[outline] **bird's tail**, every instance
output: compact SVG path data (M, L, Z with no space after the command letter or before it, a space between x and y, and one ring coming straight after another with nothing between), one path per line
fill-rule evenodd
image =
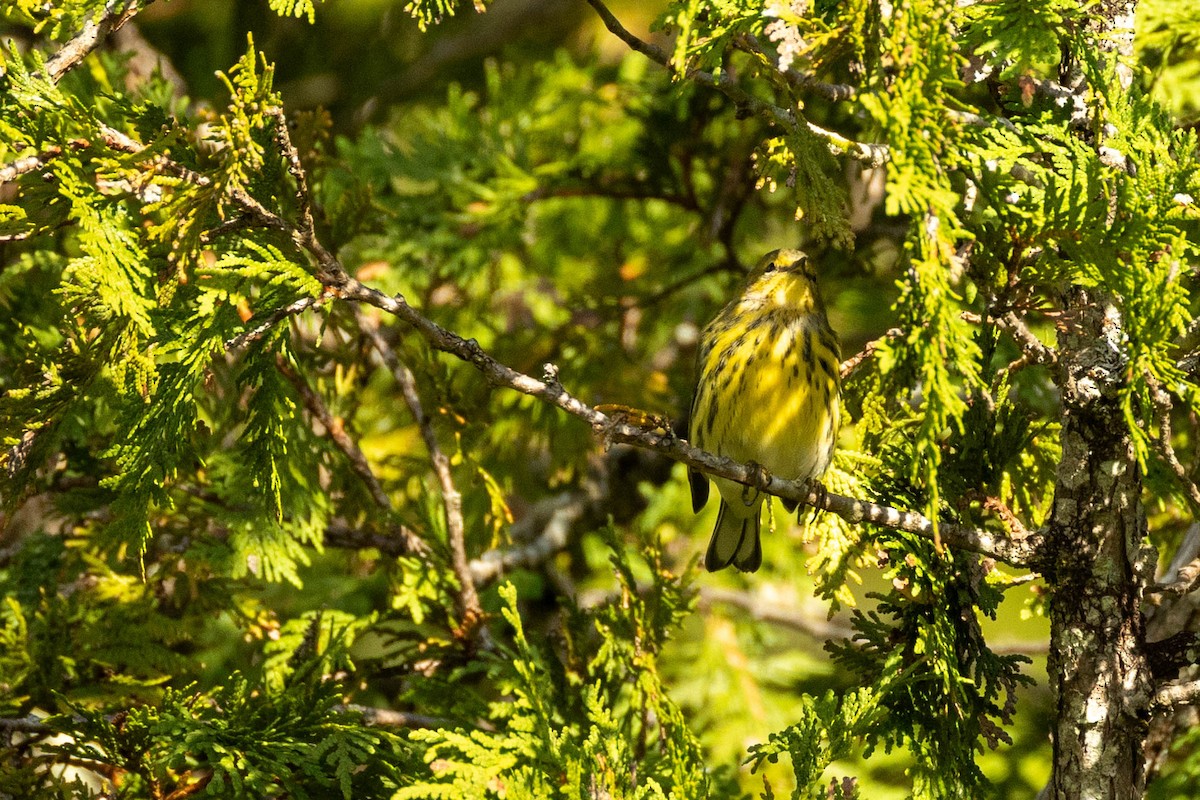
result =
M762 559L760 539L761 505L756 502L748 516L740 517L730 512L730 507L722 498L716 524L705 557L705 567L710 572L720 570L732 564L742 572L754 572L760 567Z

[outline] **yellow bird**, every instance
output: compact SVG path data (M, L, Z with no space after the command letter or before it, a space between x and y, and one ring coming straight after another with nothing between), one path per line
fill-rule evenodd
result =
M766 254L751 272L741 296L726 306L706 327L700 336L697 386L691 408L689 438L693 446L743 462L755 462L777 477L794 480L821 477L832 459L840 416L840 352L837 337L829 324L810 260L801 250L783 249ZM760 526L763 497L757 490L720 478L713 478L721 496L720 510L705 558L706 570L715 571L733 564L739 571L754 572L761 564ZM688 470L694 511L699 512L709 495L708 477L698 471ZM789 513L797 504L785 501Z

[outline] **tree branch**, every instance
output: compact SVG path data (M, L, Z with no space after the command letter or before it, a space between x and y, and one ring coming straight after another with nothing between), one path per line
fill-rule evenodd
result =
M1183 491L1184 496L1194 516L1200 519L1200 488L1190 477L1187 470L1180 462L1171 443L1172 434L1171 421L1172 402L1170 395L1152 375L1147 374L1146 379L1155 408L1155 420L1159 429L1159 435L1151 440L1154 447L1175 477Z
M38 154L19 158L0 166L0 185L13 181L21 175L42 168L50 161L62 154L63 148L58 146L49 146Z
M108 0L98 17L88 20L76 35L46 61L45 68L47 76L56 83L69 71L100 45L107 36L134 16L139 10L139 0Z
M668 65L670 60L668 54L660 48L639 38L626 29L601 0L586 0L605 24L606 28L628 45L632 49L645 55L652 60L664 66Z
M1171 708L1182 705L1195 705L1200 704L1200 679L1191 681L1173 682L1161 685L1155 693L1152 701L1153 705L1162 708Z
M489 550L469 562L469 571L476 583L487 583L516 569L536 567L545 563L556 553L566 548L570 542L571 535L579 522L589 511L587 498L578 496L573 493L564 493L552 499L553 507L540 533L525 544L510 548Z
M295 388L309 412L325 429L330 439L349 461L353 470L367 487L376 504L390 513L393 509L391 501L371 468L366 456L351 436L347 433L341 419L335 418L321 396L286 361L282 355L277 355L276 360L276 368Z
M727 72L717 75L699 70L689 70L683 75L686 79L717 90L726 95L741 109L779 125L789 131L796 132L802 128L823 141L833 153L849 156L872 167L881 166L890 159L890 150L884 145L857 142L805 120L796 109L785 108L762 100L749 93ZM670 67L670 57L662 49L635 36L626 29L601 0L586 0L599 16L609 31L626 43L629 47L665 67Z
M56 730L44 722L42 718L32 715L18 718L0 718L0 731L23 733L38 736L45 736L55 734Z
M283 319L293 317L309 309L323 304L327 298L326 294L319 297L303 297L285 306L275 309L253 328L227 340L224 344L224 349L228 352L235 352L264 338L269 331Z
M1001 316L993 318L997 326L1011 335L1031 363L1042 365L1054 365L1057 361L1057 354L1053 348L1043 343L1036 337L1023 320L1018 317L1014 312L1009 311Z
M840 377L844 380L860 366L862 362L873 356L883 342L896 339L904 335L904 331L899 327L889 329L881 336L866 343L863 349L843 362L839 367Z
M767 493L832 512L852 523L866 522L919 535L933 540L935 523L917 513L828 493L816 482L791 481L765 474L762 470L693 448L670 433L643 429L612 419L569 394L549 371L544 381L519 372L493 359L473 340L466 340L441 327L419 313L400 296L389 296L349 278L336 291L345 299L372 305L397 317L411 326L432 346L471 364L493 385L506 387L543 400L587 422L607 442L627 443L654 450L702 471L756 488ZM1013 539L947 522L936 525L943 542L952 546L990 556L1014 566L1027 566L1035 560L1042 543L1041 533L1035 533L1023 539Z
M441 490L452 566L460 585L458 603L464 629L470 634L476 632L486 638L486 628L479 625L484 615L480 605L474 578L468 560L465 541L465 522L462 510L462 497L455 484L450 468L450 462L439 442L431 420L425 413L413 373L402 361L376 328L359 315L360 326L393 374L407 406L417 425L429 454L433 469Z
M327 524L324 534L324 546L345 549L375 549L387 556L395 558L412 555L423 557L429 553L429 547L419 536L404 525L397 525L393 531L386 534L377 533L352 526L343 520L333 520Z
M1162 598L1153 595L1172 595L1179 596L1194 590L1200 583L1200 522L1194 522L1188 529L1172 558L1171 562L1158 581L1146 588L1145 594L1152 596L1151 600L1157 604L1162 604Z
M447 719L410 712L405 712L389 709L352 704L334 707L340 711L358 713L368 725L392 727L438 729L456 727L455 723Z
M708 609L715 605L729 605L746 612L754 619L794 630L818 640L851 639L856 632L851 628L831 622L815 615L804 614L784 605L767 601L751 593L714 586L700 586L699 591L699 605L701 609Z
M337 279L343 276L342 267L338 259L323 246L316 236L314 219L312 210L313 206L305 172L299 154L291 140L286 118L281 107L270 109L269 114L276 119L276 141L287 164L288 171L296 182L296 199L299 218L299 225L295 227L285 225L300 248L309 252L315 257L321 272Z
M735 37L733 41L735 47L758 57L766 64L772 67L784 77L792 87L818 95L834 102L839 102L853 99L857 93L857 87L847 84L832 84L820 81L795 69L778 70L777 62L754 35L746 33Z

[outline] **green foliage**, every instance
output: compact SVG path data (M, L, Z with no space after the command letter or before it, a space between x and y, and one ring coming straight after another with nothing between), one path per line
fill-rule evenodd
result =
M269 0L269 5L272 10L281 15L299 17L306 17L311 24L315 19L315 4L313 0Z
M601 793L612 798L647 798L727 796L730 786L707 775L702 752L680 709L669 698L655 663L661 647L689 609L690 593L680 580L663 569L658 551L648 550L653 583L641 590L634 582L632 566L623 556L611 558L618 581L617 595L593 611L573 610L561 652L546 652L529 642L512 584L501 585L502 614L513 630L512 650L499 652L491 661L489 675L504 699L489 706L489 716L499 721L499 731L446 729L412 732L410 740L424 747L430 772L396 794L397 798L453 797L476 798L499 796L518 798L584 797Z
M78 31L84 23L95 20L102 12L95 2L88 0L68 0L51 4L43 3L36 0L14 0L0 9L0 18L7 22L29 26L55 39L64 39Z
M997 61L989 55L999 52L1007 54L999 75L1006 80L1036 74L1047 74L1059 64L1065 46L1083 41L1079 36L1086 21L1086 8L1077 3L1058 0L1051 2L1028 2L1024 0L1006 0L997 3L979 4L963 7L964 23L970 34L968 52L994 65Z
M1151 800L1165 800L1169 798L1188 796L1200 789L1200 782L1197 778L1200 774L1200 763L1197 763L1197 752L1196 748L1197 732L1192 729L1185 732L1174 741L1170 748L1170 756L1176 763L1164 778L1151 784L1146 796Z
M158 704L134 706L114 718L74 706L75 715L64 715L51 721L60 732L73 738L70 743L53 747L66 756L111 764L127 772L117 797L143 797L200 786L198 797L214 797L389 798L408 755L402 738L386 730L364 726L358 714L339 709L340 686L321 679L310 662L281 692L258 686L238 674L231 677L229 684L205 695L191 687L166 691Z
M870 727L859 731L868 748L906 746L917 760L913 776L913 797L977 797L986 783L974 760L974 751L986 744L993 748L1011 742L1003 727L1011 724L1018 686L1032 684L1032 679L1020 673L1020 666L1030 660L1022 655L995 655L983 640L977 615L995 617L1002 593L987 583L975 558L940 559L931 549L909 545L897 550L905 556L890 570L894 591L877 597L877 610L855 612L854 625L857 632L854 643L828 645L836 661L870 680L871 702L877 711Z
M425 31L430 25L440 23L447 17L454 16L459 9L467 4L461 0L407 0L403 9L416 20L421 30ZM487 7L487 0L473 0L473 7L476 12L483 13Z
M790 758L795 779L794 798L828 798L823 777L824 770L837 760L847 758L852 752L856 741L868 734L879 721L881 713L869 690L858 690L838 697L831 691L819 698L804 697L797 713L798 721L784 730L771 735L765 744L751 746L751 760L756 769L765 761L775 762L785 753Z
M1156 100L1185 120L1194 119L1200 107L1200 93L1197 89L1200 72L1196 57L1196 49L1200 39L1200 15L1192 5L1171 0L1147 0L1139 3L1137 9L1137 33L1135 40L1141 66L1149 74L1148 83Z

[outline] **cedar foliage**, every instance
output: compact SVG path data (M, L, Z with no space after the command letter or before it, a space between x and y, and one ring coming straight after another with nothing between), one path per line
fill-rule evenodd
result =
M697 577L694 561L710 522L690 517L681 469L616 447L606 457L583 425L541 400L501 388L378 305L343 299L342 269L526 375L552 374L585 403L621 404L681 421L690 396L694 335L762 250L800 243L814 255L842 338L876 345L845 383L848 416L828 489L1009 538L1048 525L1060 448L1057 373L1035 357L1062 323L1066 287L1086 287L1114 299L1121 312L1119 407L1145 481L1151 543L1170 555L1194 515L1198 230L1196 16L1184 1L1154 0L1139 7L1135 81L1126 88L1107 7L1076 2L663 2L648 51L607 62L591 51L488 60L478 82L387 110L385 118L352 133L322 112L286 110L271 63L252 40L220 77L225 96L192 103L161 74L129 82L127 58L103 46L57 79L47 65L65 41L137 3L20 0L0 11L10 26L0 97L0 486L8 538L0 542L0 737L0 797L737 797L873 797L888 784L917 799L1035 793L1030 777L985 770L985 751L1019 760L1045 736L1017 725L1018 688L1034 683L1027 656L991 651L983 629L1026 584L1021 572L918 535L808 511L799 529L779 517L761 575ZM848 616L854 635L826 645L834 667L790 662L797 644L769 626L696 600L714 583L805 588ZM1185 731L1150 793L1193 792L1200 777ZM569 535L501 580L488 564L547 538L557 524ZM426 36L466 5L414 0L403 6ZM323 4L271 0L276 14L319 21ZM886 183L853 223L869 169Z

